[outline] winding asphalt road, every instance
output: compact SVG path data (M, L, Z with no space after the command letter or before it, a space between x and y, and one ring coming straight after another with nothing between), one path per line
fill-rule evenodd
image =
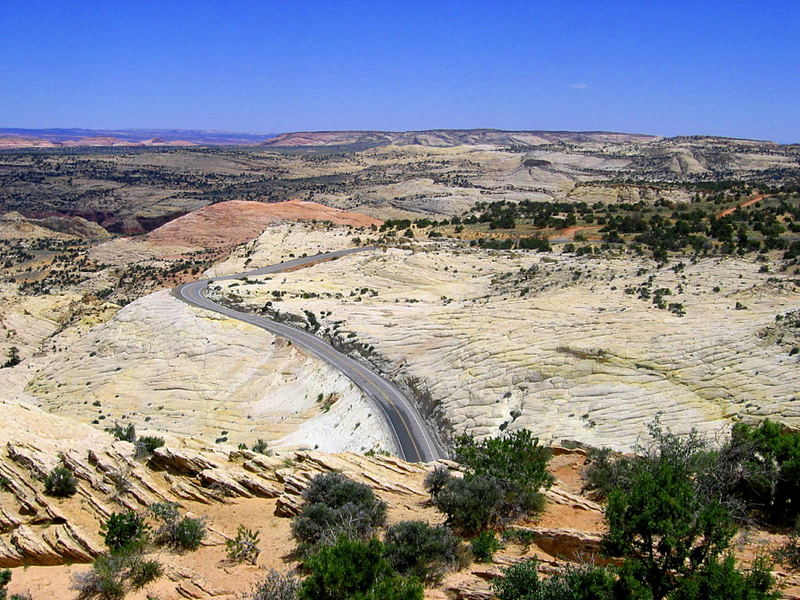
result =
M412 462L427 462L445 457L416 409L394 384L365 367L360 363L336 350L323 340L307 331L255 315L239 311L213 302L204 295L207 286L214 281L237 279L245 277L277 273L359 252L372 251L375 247L364 247L325 253L296 259L247 272L201 280L177 287L172 291L175 296L191 305L216 312L254 325L290 340L338 369L375 402L385 418L402 458Z

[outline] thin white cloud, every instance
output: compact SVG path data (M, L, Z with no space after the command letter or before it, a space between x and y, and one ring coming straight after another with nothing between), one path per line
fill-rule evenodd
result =
M585 83L580 82L576 83L572 83L568 86L573 89L580 89L578 90L587 89L589 86Z

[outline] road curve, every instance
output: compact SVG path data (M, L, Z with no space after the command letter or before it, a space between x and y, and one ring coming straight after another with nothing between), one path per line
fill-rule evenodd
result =
M216 312L259 327L290 340L339 370L375 402L385 418L402 458L411 462L428 462L445 457L416 409L395 385L351 358L334 349L331 345L309 332L259 316L239 311L213 302L204 295L207 286L214 281L225 280L276 273L359 252L372 251L375 247L363 247L325 253L304 257L246 272L192 282L174 288L173 295L191 305Z

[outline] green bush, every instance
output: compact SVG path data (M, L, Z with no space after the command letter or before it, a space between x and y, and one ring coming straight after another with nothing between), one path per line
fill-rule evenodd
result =
M730 448L744 455L742 461L745 465L740 471L743 475L735 492L764 519L771 524L784 525L793 523L800 515L800 431L790 430L775 422L765 420L757 426L751 426L741 423L735 425L731 433Z
M501 496L496 479L481 477L472 478L454 478L448 482L433 500L434 505L447 516L447 523L460 532L467 534L478 532L494 524L497 520L497 510Z
M21 361L19 354L18 347L12 346L9 350L8 357L6 361L0 366L0 368L5 368L12 367L18 365Z
M641 565L640 575L655 600L662 598L675 587L677 580L702 569L705 564L726 549L735 531L729 511L720 501L699 494L691 465L668 454L633 463L628 486L614 489L609 494L605 513L608 531L604 538L605 551L611 556L622 556Z
M392 598L407 600L422 600L423 588L416 580L402 578L395 575L391 566L384 556L384 546L380 541L373 539L367 542L340 537L334 544L322 547L318 553L309 558L306 562L309 575L302 584L298 596L300 600L374 600Z
M121 441L126 441L132 443L136 442L136 436L135 427L133 424L129 424L123 427L118 423L116 423L110 428L106 430L117 439Z
M135 591L140 589L159 578L163 573L163 567L156 560L145 560L140 549L129 551L123 550L112 554L102 555L95 559L91 570L77 573L73 577L72 588L78 592L78 600L121 600L130 591Z
M472 553L476 561L482 563L487 563L492 562L494 554L502 548L502 543L497 537L494 531L484 531L477 536L471 541L470 545Z
M227 557L231 561L237 563L246 562L250 564L255 565L260 552L258 547L259 539L259 532L247 528L243 525L239 525L236 537L232 539L226 540Z
M707 563L702 570L680 581L676 589L670 596L670 600L778 600L783 595L775 589L775 583L769 567L764 560L760 559L755 561L751 569L745 572L739 571L736 567L735 560L732 555L728 555L721 560L714 558Z
M154 539L157 544L165 545L179 551L193 551L198 549L206 534L206 529L204 520L185 516L181 519L176 504L171 502L164 502L151 505L150 510L151 514L161 523L155 532Z
M45 491L48 495L56 497L69 497L73 495L77 492L77 481L72 471L66 467L62 465L54 467L45 480Z
M438 465L426 475L424 482L425 489L429 492L432 498L435 498L450 480L451 476L448 468L442 465Z
M322 503L334 509L349 504L353 504L366 506L374 503L376 499L372 490L369 486L354 481L339 473L328 473L318 475L313 478L302 495L308 504Z
M304 492L305 504L300 513L292 521L292 535L305 553L311 551L320 544L332 542L342 535L356 539L367 539L386 523L386 504L377 498L370 487L353 481L338 473L331 473L316 476Z
M256 443L252 446L252 451L258 453L265 455L271 455L271 451L266 441L262 439L258 439Z
M537 573L537 560L531 559L516 564L504 570L504 577L493 580L492 587L499 600L612 600L617 598L621 600L627 597L614 595L616 578L612 570L591 565L580 565L568 568L545 579L540 580ZM632 596L626 600L634 600ZM645 600L641 597L636 600Z
M143 458L152 455L157 448L164 446L165 441L162 437L152 436L140 436L135 443L135 454L137 458Z
M448 570L458 567L463 552L458 552L462 542L445 526L432 526L420 521L403 521L392 526L387 530L384 541L386 559L400 575L411 575L430 583L437 583Z
M466 531L477 531L495 523L540 511L544 505L542 490L552 486L553 478L546 469L551 454L549 449L539 445L539 441L528 430L522 429L504 436L491 438L477 442L468 436L460 436L455 442L455 456L457 461L466 467L464 481L453 479L444 484L434 501L435 505L448 515L449 522ZM465 493L471 497L460 502L457 497L458 493ZM479 514L469 514L464 511L476 509ZM480 494L484 494L482 508L476 505L481 501Z
M106 522L101 525L101 534L103 537L106 545L112 553L132 546L132 545L144 543L147 539L149 530L142 517L133 512L127 512L125 513L113 513Z
M102 555L95 559L91 570L77 573L73 577L72 589L78 592L78 600L90 600L94 599L105 600L121 600L127 593L125 582L128 563L128 557L122 554L116 555Z
M382 579L376 582L366 593L353 596L353 600L422 600L424 595L424 588L421 582L413 577L391 576Z
M206 529L204 521L201 519L185 516L176 523L171 544L172 547L181 551L194 551L198 549L206 535Z
M771 582L763 579L761 566L746 576L736 570L731 558L720 560L736 530L732 512L735 506L728 502L725 491L732 481L730 473L736 471L737 453L709 451L695 431L687 436L679 436L662 429L657 419L650 427L651 445L639 449L640 457L627 460L624 482L610 488L605 513L607 531L602 543L607 554L624 558L617 585L623 597L659 600L683 592L687 598L695 591L747 589L756 598L768 598L759 591L758 585L766 584L764 594L771 594Z
M536 598L535 594L538 589L540 583L537 570L538 562L534 559L528 559L515 564L504 570L503 577L492 580L492 588L499 600L533 600Z
M157 560L145 560L140 557L131 564L127 577L129 581L130 588L135 591L141 589L150 583L160 578L163 574L163 567Z

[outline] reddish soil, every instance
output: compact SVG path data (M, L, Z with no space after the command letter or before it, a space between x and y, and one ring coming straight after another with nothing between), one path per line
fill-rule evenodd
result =
M282 220L316 220L357 227L367 227L371 225L381 225L381 221L365 215L340 210L312 202L293 200L289 201L269 204L249 201L229 201L207 206L169 222L148 234L147 240L158 245L181 246L208 248L242 244L254 239L271 223Z
M752 205L767 197L768 196L764 194L760 194L748 200L733 207L725 209L718 213L717 217L720 218L732 214L737 208L742 207L747 207Z
M547 237L551 241L570 241L574 239L576 233L583 231L598 231L602 226L573 226L558 231Z

